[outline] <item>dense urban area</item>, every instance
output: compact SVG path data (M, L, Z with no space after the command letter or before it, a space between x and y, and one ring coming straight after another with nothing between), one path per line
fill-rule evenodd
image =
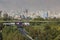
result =
M33 12L35 11L30 11L27 9L26 9L23 11L19 10L21 11L14 11L12 10L8 12L6 11L0 11L0 18L2 18L6 16L8 18L20 20L25 19L29 19L27 20L37 18L39 17L44 19L48 18L49 19L58 18L56 19L60 18L60 13L55 11L47 11L41 10L37 11Z

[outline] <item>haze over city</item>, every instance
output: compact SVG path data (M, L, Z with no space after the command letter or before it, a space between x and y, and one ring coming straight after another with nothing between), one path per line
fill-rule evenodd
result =
M0 0L0 40L60 40L60 0Z
M59 12L60 10L60 0L0 0L0 10L8 10L6 11L15 10L20 10L29 9L27 10L31 11L44 10L48 10L55 11Z

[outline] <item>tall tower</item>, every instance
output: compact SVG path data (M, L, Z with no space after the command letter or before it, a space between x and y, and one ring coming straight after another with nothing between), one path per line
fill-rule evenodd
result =
M28 9L25 9L24 13L25 19L28 15Z
M47 13L47 19L48 17L48 11Z

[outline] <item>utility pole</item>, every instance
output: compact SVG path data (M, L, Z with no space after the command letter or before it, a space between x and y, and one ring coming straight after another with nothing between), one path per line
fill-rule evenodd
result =
M0 10L0 18L1 16L2 10L1 12Z

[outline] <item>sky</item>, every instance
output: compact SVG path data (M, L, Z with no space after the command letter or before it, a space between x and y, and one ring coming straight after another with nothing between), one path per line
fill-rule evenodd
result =
M42 10L49 10L56 11L60 11L60 0L0 0L0 10L9 10L7 11L12 10L20 10L21 9L22 10L27 9L31 11Z

